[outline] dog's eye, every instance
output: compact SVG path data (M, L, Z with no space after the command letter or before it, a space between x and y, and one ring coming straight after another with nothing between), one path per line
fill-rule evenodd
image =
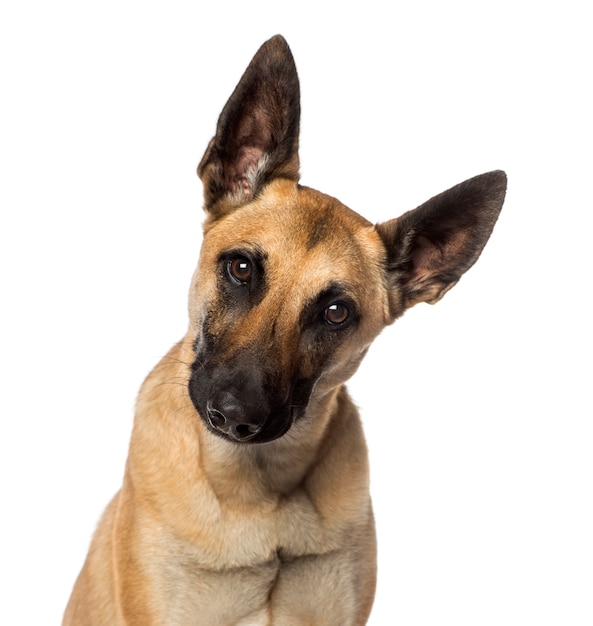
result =
M349 318L350 312L347 306L342 303L338 302L330 305L325 309L324 313L324 317L326 322L331 325L341 325L345 323Z
M251 261L244 257L240 256L228 261L227 268L230 277L235 281L239 283L244 284L248 282L252 276L253 268Z

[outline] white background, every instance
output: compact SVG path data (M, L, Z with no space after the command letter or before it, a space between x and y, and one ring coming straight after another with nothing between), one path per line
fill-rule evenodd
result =
M302 86L302 182L336 196L374 222L389 219L468 177L496 168L506 169L510 185L503 213L480 261L437 306L419 305L381 335L349 387L362 413L369 445L379 541L379 583L371 625L591 625L593 621L593 415L591 399L591 297L592 49L590 8L583 2L313 2L145 2L124 0L3 3L0 13L0 273L0 335L1 625L58 624L99 515L121 481L137 389L150 368L186 330L186 292L200 247L201 188L194 170L213 132L218 114L259 44L278 31L286 36L296 59Z

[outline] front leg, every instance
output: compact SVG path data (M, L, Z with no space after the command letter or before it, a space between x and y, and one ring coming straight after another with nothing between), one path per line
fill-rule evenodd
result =
M376 577L376 547L374 530L371 525L358 548L354 547L347 550L338 550L322 555L307 555L284 561L281 567L270 598L271 623L275 626L364 626L369 616L374 596ZM350 537L354 544L356 537Z

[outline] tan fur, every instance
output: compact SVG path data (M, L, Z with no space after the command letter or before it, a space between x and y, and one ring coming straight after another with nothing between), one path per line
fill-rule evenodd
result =
M374 596L376 551L366 446L359 417L344 387L380 330L418 301L435 300L459 279L441 259L477 240L460 227L455 239L447 226L439 236L421 222L434 201L403 218L377 227L329 196L299 185L293 166L299 161L294 150L287 152L284 164L267 157L276 144L253 150L238 137L240 158L229 166L222 158L221 140L229 124L226 115L199 168L205 184L207 218L199 262L190 287L188 333L150 373L140 391L123 484L102 518L64 616L64 626L82 625L105 626L362 626L367 620ZM204 373L238 361L273 372L277 386L291 390L293 376L314 380L306 405L283 436L261 443L242 442L216 432L208 416L198 411L188 388ZM220 257L224 252L254 248L265 253L265 291L248 305L225 294L229 280ZM356 320L342 330L328 329L315 310L318 295L337 283L342 297L356 306ZM493 193L502 205L500 175L469 184L470 195L492 188L473 210L485 211ZM277 37L266 44L251 65L289 59L286 45ZM278 173L260 185L249 173L258 166L263 177L270 162ZM480 254L469 248L463 260L454 260L461 274ZM490 220L473 248L482 248L494 222ZM203 347L208 341L217 345L214 354ZM259 100L253 118L261 117ZM254 125L243 121L236 128ZM313 317L302 317L311 308Z
M337 251L323 247L309 253L294 240L320 210L318 192L299 188L292 181L278 180L242 215L251 225L240 237L257 237L276 261L274 281L284 286L264 310L254 311L249 335L236 337L237 341L250 342L282 306L284 334L288 350L300 299L327 282L327 272L340 274L340 265L353 275L353 288L363 291L369 307L367 324L318 386L310 414L281 440L244 449L208 434L187 394L188 367L195 333L191 330L152 371L140 391L123 488L105 514L67 611L64 624L240 624L334 624L364 624L370 608L375 582L375 549L366 448L358 415L339 381L351 373L379 328L385 324L386 304L380 269L383 252L373 227L354 214L346 213L346 226L352 229L353 239L371 258L367 272L360 272L359 257L338 249L343 242L336 232ZM230 245L236 228L234 214L208 231L190 297L191 321L199 319L201 298L215 288L199 280L212 274L211 266L221 244ZM274 229L274 207L301 202L294 224ZM318 559L313 577L299 562ZM305 608L298 599L304 594L313 603ZM292 275L295 267L303 269L301 277ZM95 579L97 566L102 570L100 580Z

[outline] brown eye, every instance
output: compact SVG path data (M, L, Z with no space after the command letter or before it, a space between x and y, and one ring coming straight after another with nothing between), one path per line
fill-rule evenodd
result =
M249 281L252 275L253 271L252 263L246 257L236 257L228 262L228 267L227 265L228 272L232 279L240 283L245 283Z
M348 320L350 312L346 305L342 303L334 303L327 307L324 312L324 317L326 322L331 325L339 325L343 324Z

